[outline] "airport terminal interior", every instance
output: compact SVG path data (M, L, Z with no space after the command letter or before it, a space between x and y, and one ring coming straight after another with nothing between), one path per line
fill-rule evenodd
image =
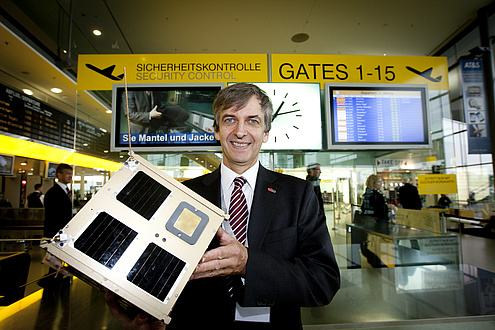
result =
M104 294L81 276L66 276L65 290L58 291L55 299L38 281L48 273L47 252L39 246L43 239L44 209L28 207L27 199L38 183L45 194L55 183L55 166L65 161L75 168L70 186L75 214L99 200L121 168L131 166L128 140L133 126L126 119L124 102L127 92L122 65L128 59L140 58L136 66L142 83L132 80L130 92L148 88L161 92L183 120L156 126L153 134L178 142L170 148L159 144L134 144L134 152L167 177L182 182L218 169L223 158L219 144L208 140L213 137L211 103L218 89L236 81L237 75L266 89L274 103L272 138L258 156L261 166L306 180L308 164L320 163L321 172L319 179L327 225L341 275L341 288L328 306L301 308L303 329L495 329L495 204L493 151L495 116L494 64L495 2L485 0L407 1L291 1L271 0L202 2L198 0L173 3L152 0L135 3L129 0L1 0L0 5L0 329L121 329L106 307ZM355 85L351 72L362 82L374 83L373 92L403 93L398 100L414 95L421 100L420 113L405 120L367 118L369 130L390 123L392 132L421 130L421 142L372 143L364 136L360 143L347 143L341 135L352 130L351 122L343 129L342 106L333 112L331 97L345 92L348 99L369 85ZM379 225L361 209L367 179L374 174L381 178L381 192L392 207L386 224ZM298 110L279 110L294 94L302 96L291 104L304 104L314 109L321 131L298 117L294 123L283 121ZM398 191L408 183L419 189L420 208L406 209ZM212 60L224 63L231 58L254 63L235 66L235 74L217 64L215 75L206 75ZM282 104L276 94L277 73L289 82ZM109 67L79 63L83 57L110 59ZM181 137L195 137L197 144L180 144ZM146 66L146 58L153 58L163 66ZM203 71L193 71L193 62L204 62ZM316 94L305 94L307 84L316 88ZM415 82L409 83L400 75L415 75ZM291 71L286 68L298 61L305 63Z

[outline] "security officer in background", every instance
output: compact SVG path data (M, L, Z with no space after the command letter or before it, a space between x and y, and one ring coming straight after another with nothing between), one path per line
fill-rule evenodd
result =
M314 189L315 193L316 193L320 208L324 215L324 208L322 195L320 187L320 177L319 179L321 172L321 164L317 163L312 163L307 166L307 175L306 180L312 182Z

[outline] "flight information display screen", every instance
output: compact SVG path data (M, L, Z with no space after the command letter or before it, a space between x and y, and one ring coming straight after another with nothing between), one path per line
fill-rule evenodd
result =
M326 87L327 107L330 125L328 141L330 148L355 148L388 149L423 148L430 147L430 136L428 128L427 93L427 86L417 85L397 86L381 85L355 85L349 86L328 84Z

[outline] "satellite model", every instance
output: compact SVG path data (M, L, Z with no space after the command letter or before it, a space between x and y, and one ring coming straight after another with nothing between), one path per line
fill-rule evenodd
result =
M170 322L169 315L176 301L221 224L228 216L220 209L142 158L132 155L125 163L96 194L54 238L41 244L49 253L67 264L68 271L85 281L105 290L113 292L124 300L166 323Z

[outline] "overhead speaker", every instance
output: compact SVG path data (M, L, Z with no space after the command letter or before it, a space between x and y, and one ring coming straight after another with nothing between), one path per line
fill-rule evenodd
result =
M41 244L42 248L68 265L67 269L83 280L114 293L126 301L165 323L171 322L169 315L176 301L221 224L228 216L223 211L139 156L133 155L109 180L54 238Z

